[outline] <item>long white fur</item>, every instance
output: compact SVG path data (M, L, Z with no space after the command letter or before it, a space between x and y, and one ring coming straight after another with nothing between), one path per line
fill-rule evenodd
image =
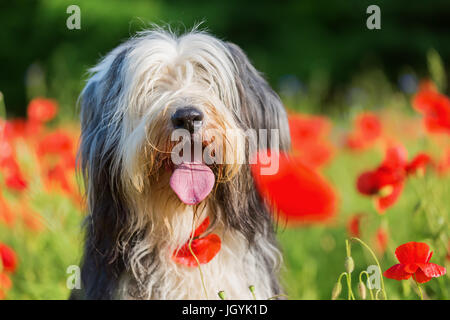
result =
M205 115L205 123L209 126L224 132L228 129L237 129L234 118L239 117L240 101L236 84L237 68L223 43L205 33L194 31L178 38L169 32L154 30L140 34L125 45L132 45L124 63L122 83L126 85L115 110L115 122L108 124L113 126L122 121L121 127L114 131L120 135L116 164L122 163L122 178L127 191L129 205L134 213L130 228L136 230L147 230L144 240L133 246L133 251L129 256L131 269L123 277L117 294L117 298L132 298L127 294L131 278L144 279L145 299L206 299L202 286L199 268L192 268L177 264L172 259L172 253L187 241L192 230L207 216L221 216L216 212L209 212L208 207L199 210L194 218L193 207L182 204L169 187L169 172L148 177L146 171L150 155L163 150L170 135L170 115L177 106L191 103L201 108ZM201 266L208 298L217 299L217 293L223 290L230 299L248 299L252 297L248 287L254 284L257 298L266 299L278 293L272 291L269 277L258 264L257 253L252 251L243 235L224 229L220 219L211 232L218 234L222 241L222 249L210 263ZM123 44L115 49L99 64L90 71L94 74L89 81L97 81L105 76L116 55L125 48ZM238 143L227 145L225 156L242 159L245 152L245 145L239 139ZM270 258L280 264L281 260L280 252L262 237L258 240ZM144 259L156 247L159 254L153 270L148 270ZM228 166L229 172L237 172L240 164L233 164ZM145 279L142 274L151 274Z

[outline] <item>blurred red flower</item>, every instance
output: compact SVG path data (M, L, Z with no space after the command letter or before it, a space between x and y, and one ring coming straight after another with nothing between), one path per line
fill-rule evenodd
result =
M209 216L196 228L193 235L191 235L193 238L191 244L191 249L195 256L193 256L189 249L189 240L180 248L173 252L172 259L177 263L190 267L197 267L198 263L203 264L209 263L217 254L220 250L221 246L221 240L218 235L214 234L209 234L203 237L200 237L201 234L205 232L208 227L210 223Z
M406 150L403 146L399 145L387 149L384 161L376 169L367 171L359 175L356 185L359 192L364 195L372 196L376 196L375 203L377 209L381 214L388 208L395 204L402 192L406 177L417 172L424 172L427 166L431 161L431 157L424 153L420 153L410 162L407 161L408 155Z
M57 164L47 172L46 180L48 189L52 189L54 187L60 188L65 192L70 195L73 191L73 189L69 181L65 168L61 164Z
M378 251L381 255L383 255L387 248L389 240L389 236L387 232L384 228L380 227L381 228L378 228L375 235L376 247Z
M266 200L273 212L277 212L284 216L289 223L310 222L324 221L329 219L335 214L337 207L337 198L335 192L329 183L316 172L307 166L297 157L290 157L288 154L282 153L278 155L279 169L275 174L269 175L261 174L261 169L266 166L259 160L265 156L256 155L257 162L251 167L256 186L259 192Z
M6 298L6 292L12 288L12 282L8 275L4 273L0 272L0 300L2 300Z
M439 93L431 81L424 81L421 85L418 93L414 96L412 104L415 110L424 115L424 124L427 131L431 133L437 133L441 132L450 134L450 99L446 96Z
M348 134L345 139L345 144L348 148L356 150L364 149L370 146L381 136L382 132L382 127L381 122L378 117L374 114L369 112L365 112L358 115L355 120L354 125L354 131Z
M427 166L432 163L432 159L428 154L424 153L420 153L414 157L412 161L408 164L407 163L406 170L407 174L414 174L419 173L423 174L425 171Z
M347 224L347 229L350 236L351 237L355 237L360 238L361 235L360 230L360 226L363 215L364 214L358 213L360 214L356 214L350 217Z
M314 116L301 114L295 113L297 114L290 114L288 117L290 132L293 146L300 146L306 142L316 141L320 139L325 138L328 134L331 128L331 122L326 118L322 116Z
M396 256L400 263L393 266L384 272L384 276L391 279L400 280L404 280L408 279L412 276L414 280L420 283L428 282L432 278L444 275L446 272L445 268L436 264L429 262L432 256L433 252L430 252L430 248L426 243L414 242L409 242L398 247L395 252Z
M407 158L406 150L401 146L389 148L386 152L385 158L382 164L374 170L365 172L360 175L357 180L357 188L360 193L370 196L377 196L376 201L376 207L380 213L387 209L395 203L399 197L403 189L403 185L406 174L405 167L407 163Z
M35 138L39 134L43 127L41 122L34 121L22 119L13 119L6 122L4 130L5 134L5 138L12 141L18 138L25 138L29 140Z
M8 175L5 180L5 185L10 189L17 191L22 191L26 189L27 187L27 183L20 172L21 171L15 171Z
M10 247L3 243L0 243L0 258L3 268L2 270L5 272L11 272L11 273L15 272L15 271L17 267L17 258L15 252Z
M16 215L14 214L5 200L0 193L0 222L3 222L6 226L11 227L14 225L16 219Z
M331 128L331 123L327 118L320 116L314 116L299 114L292 114L288 117L291 137L291 141L294 154L301 158L303 162L313 168L318 168L324 165L330 161L334 152L332 145L325 139Z
M42 122L46 122L54 118L58 111L58 105L56 101L51 99L43 98L35 98L29 103L28 108L28 118L29 120L41 123Z
M38 154L41 155L49 154L64 155L72 152L73 148L73 143L71 137L66 133L62 131L56 131L49 134L44 137L40 142L38 146Z

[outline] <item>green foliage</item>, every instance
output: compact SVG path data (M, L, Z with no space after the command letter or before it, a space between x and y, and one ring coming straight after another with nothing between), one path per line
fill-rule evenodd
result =
M399 71L410 65L422 75L427 73L424 58L429 48L435 48L445 62L450 56L450 43L447 36L449 27L444 24L450 12L449 2L445 0L433 0L428 2L351 0L347 1L334 1L316 0L280 2L267 1L245 2L236 0L212 2L190 1L135 0L131 1L53 0L22 0L1 2L0 10L2 49L0 53L2 64L2 75L0 79L0 89L5 95L11 115L24 115L28 98L24 80L31 65L40 65L45 73L47 92L43 89L32 94L47 95L61 102L66 117L74 117L77 113L75 101L84 83L87 69L95 64L99 58L124 40L151 23L168 24L181 32L204 20L201 28L206 28L221 38L235 42L245 50L258 69L264 72L273 86L278 87L282 78L287 75L295 75L304 85L308 96L307 105L329 109L328 100L340 92L339 85L348 81L354 73L367 68L380 68L386 71L391 81L396 81ZM382 30L369 31L366 27L366 7L371 4L378 4L381 8ZM81 30L67 30L66 25L66 8L74 3L81 8ZM434 78L443 76L433 62L432 72Z

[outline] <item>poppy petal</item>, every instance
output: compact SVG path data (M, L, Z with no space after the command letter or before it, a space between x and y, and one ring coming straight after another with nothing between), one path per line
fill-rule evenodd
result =
M408 155L407 151L405 147L400 145L399 145L388 148L386 151L385 158L382 165L383 166L391 168L402 168L402 167L406 166L407 162Z
M204 233L209 226L210 225L210 221L209 217L206 217L203 221L195 230L193 236L193 238L199 237L202 233Z
M423 283L427 282L433 278L427 276L421 269L418 269L416 273L415 273L413 278L419 283Z
M333 216L336 211L337 203L337 198L333 189L329 183L316 172L307 166L297 158L293 158L286 154L282 153L278 157L279 163L279 170L275 174L269 175L262 174L262 170L266 167L259 162L252 166L252 172L257 189L270 205L273 212L278 212L287 219L288 222L294 223L320 221L327 220Z
M405 271L412 274L416 272L419 267L418 264L412 263L410 264L405 264Z
M380 187L378 181L375 171L368 171L363 173L358 177L357 182L357 189L361 194L368 195L373 195L377 193L378 193Z
M446 268L433 263L427 263L425 264L420 264L419 267L427 277L438 277L443 275L446 274Z
M407 165L406 170L409 174L413 174L417 172L417 171L421 169L425 170L427 166L431 161L431 157L428 155L424 153L419 153L419 154L415 156L411 162Z
M41 98L36 98L31 101L30 102L27 110L28 118L33 121L40 122L46 122L54 118L58 111L58 105L56 101L51 99Z
M395 184L391 187L393 187L392 192L388 195L384 197L381 197L376 200L376 205L377 209L379 212L383 212L394 204L398 199L402 192L404 186L403 181L399 183Z
M404 264L421 263L427 263L428 258L430 254L430 250L429 246L425 243L417 242L408 242L398 247L395 252L396 256L400 263Z
M412 274L405 271L405 265L401 264L396 264L388 269L382 274L387 278L398 280L405 280L410 278Z
M3 266L3 270L7 272L13 272L16 270L17 266L17 257L15 252L8 246L4 244L0 243L0 259Z
M221 246L221 240L219 236L215 234L210 234L201 238L192 240L191 247L193 254L194 252L195 258L192 254L189 249L189 243L187 243L182 247L174 252L172 257L175 262L189 267L197 267L198 263L205 264L211 261L217 254L220 250Z

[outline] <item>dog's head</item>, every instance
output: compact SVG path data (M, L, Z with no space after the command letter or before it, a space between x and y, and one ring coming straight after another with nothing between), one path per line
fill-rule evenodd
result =
M204 32L194 31L178 37L171 33L157 29L144 32L122 44L111 52L95 67L81 96L82 106L82 139L80 152L88 196L88 203L91 213L101 206L104 213L106 207L116 212L111 219L116 219L115 226L119 225L134 215L133 207L149 205L146 200L152 194L172 205L180 206L204 203L210 200L224 212L237 211L241 207L246 210L251 197L255 197L253 181L247 168L253 152L265 148L278 148L285 150L290 147L289 131L285 112L278 96L255 69L238 46L220 40ZM230 224L238 223L234 220L243 218L228 218ZM117 212L127 211L126 216Z

